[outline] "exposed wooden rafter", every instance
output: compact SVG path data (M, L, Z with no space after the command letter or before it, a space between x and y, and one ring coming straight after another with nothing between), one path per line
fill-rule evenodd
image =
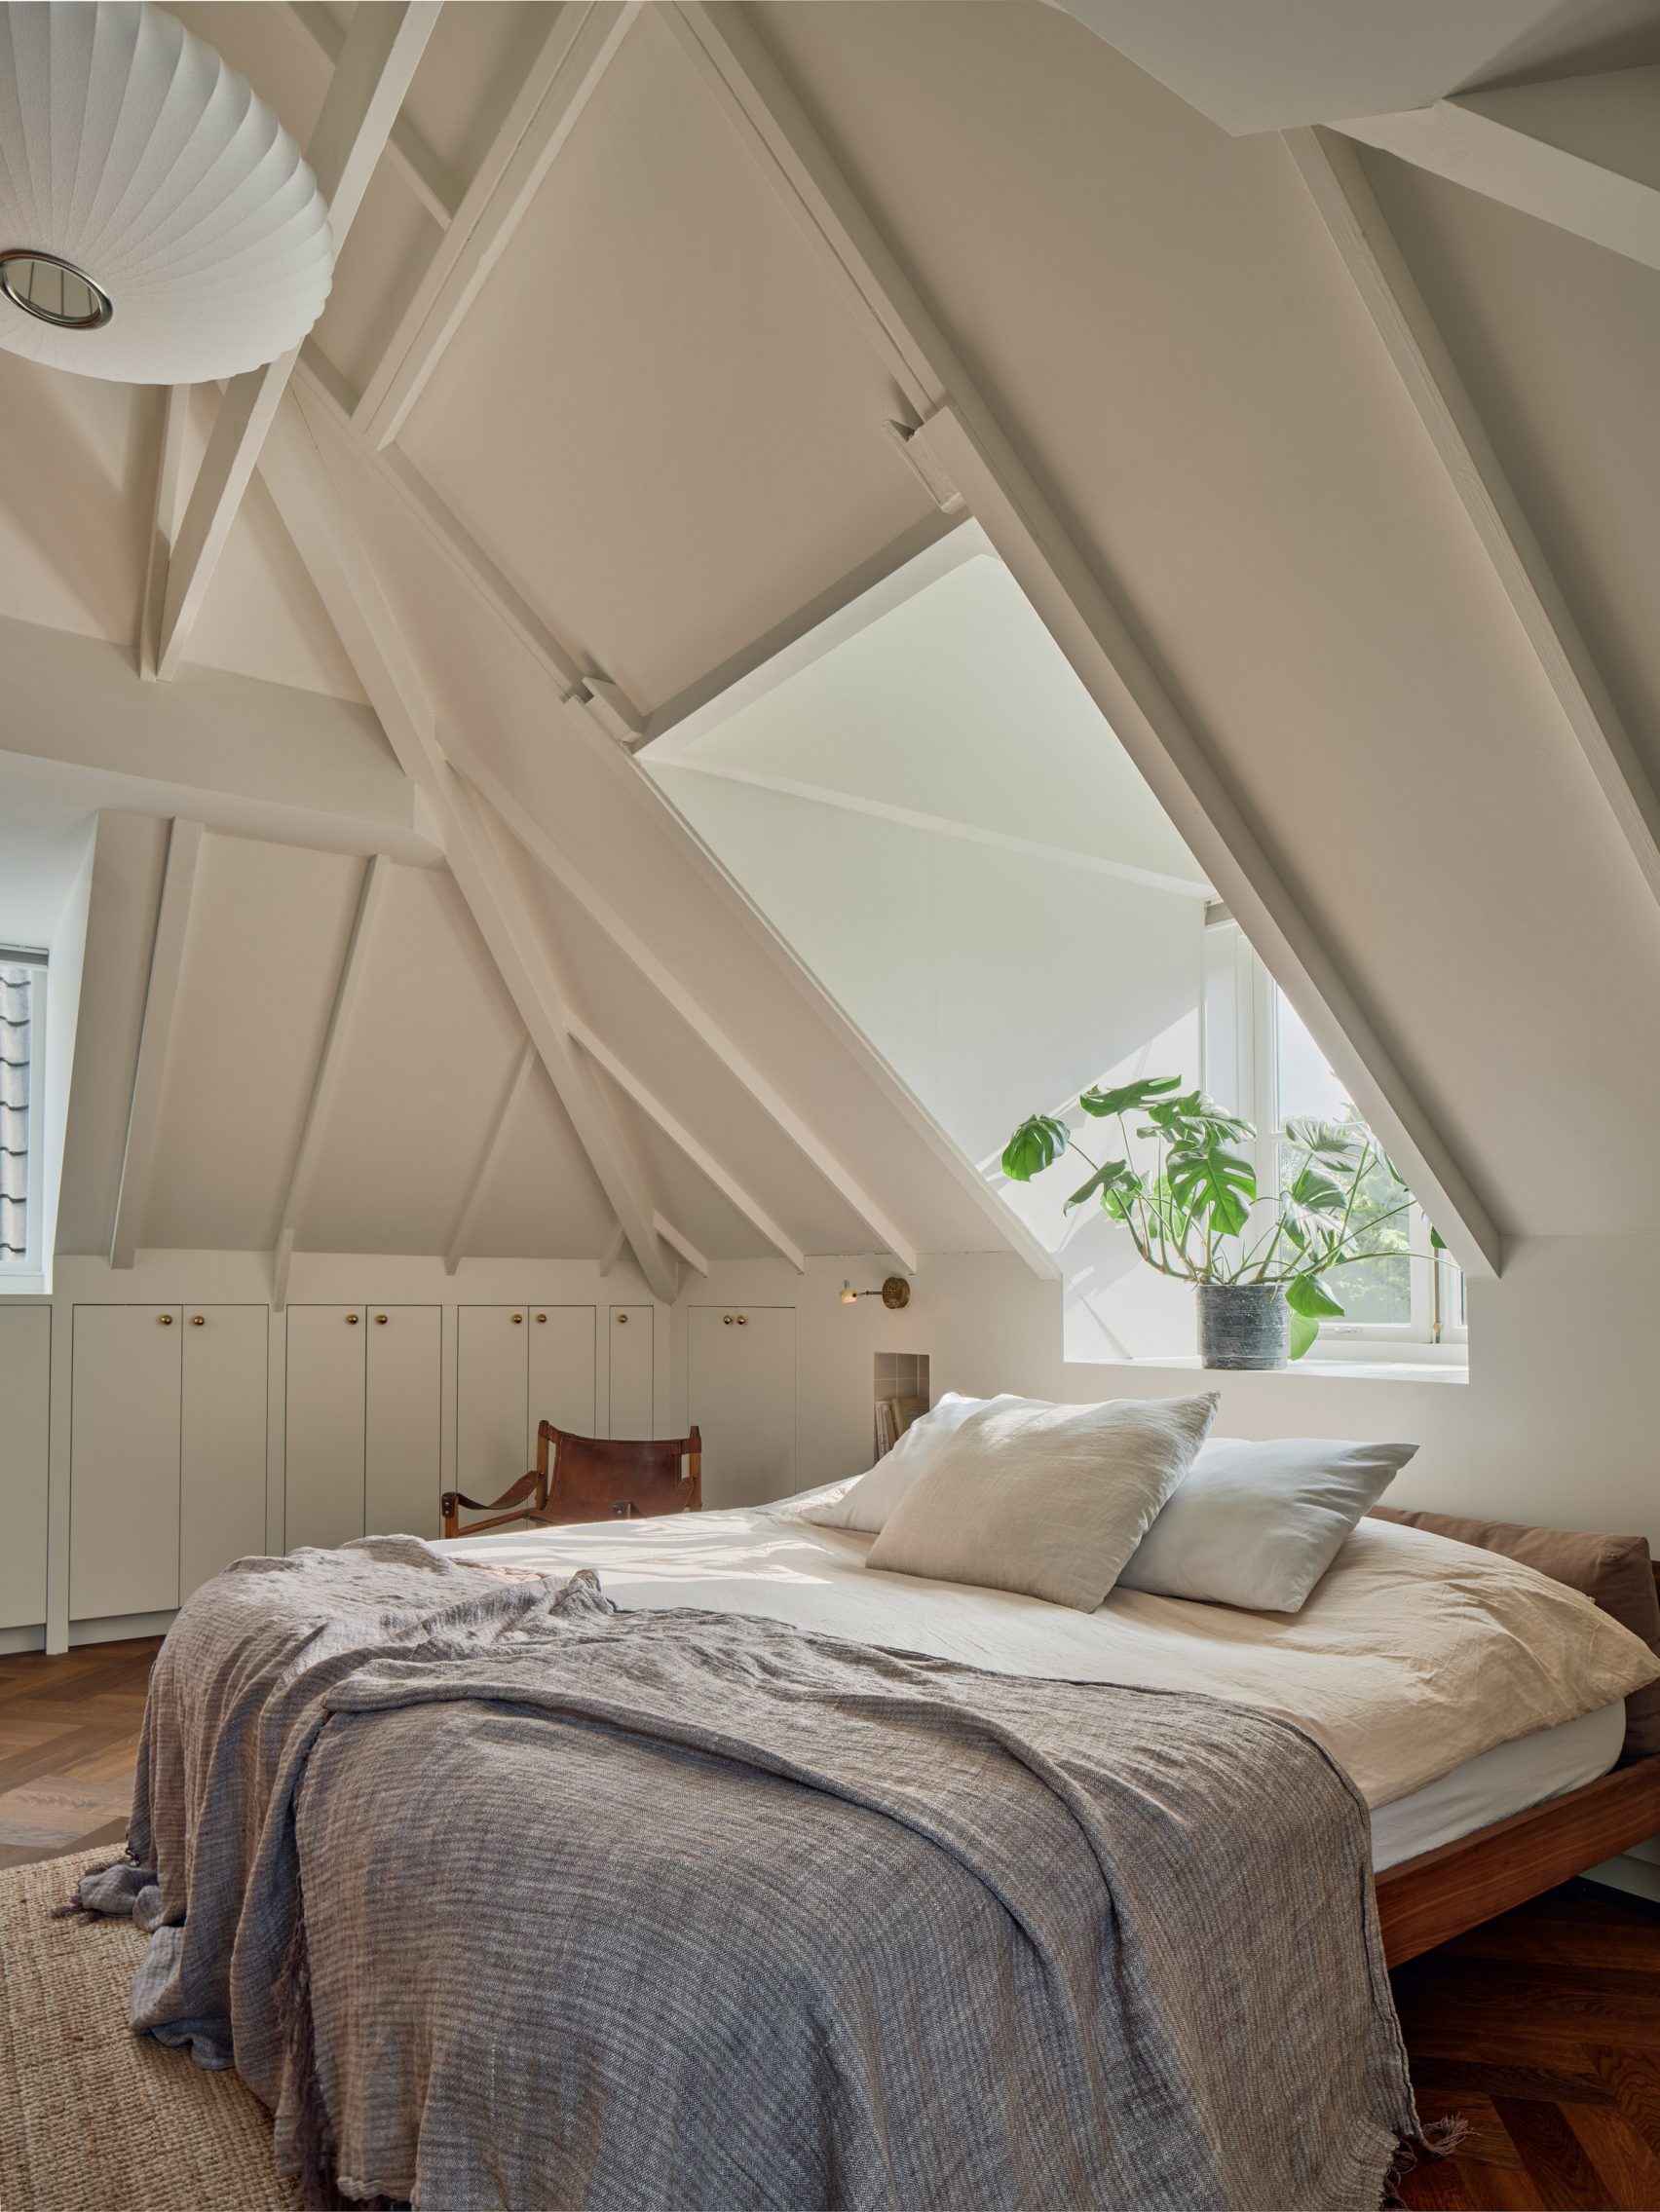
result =
M1482 419L1390 230L1352 145L1324 131L1302 129L1284 133L1285 142L1486 553L1620 831L1651 891L1660 898L1660 799L1482 423Z
M170 827L127 1125L121 1177L111 1228L110 1266L125 1269L132 1267L144 1222L158 1136L169 1048L181 976L192 898L205 832L199 822L175 818Z
M676 1013L863 1223L911 1273L921 1265L917 1242L811 1129L729 1034L515 798L483 765L469 755L462 768L532 858L584 909L664 1001Z
M438 156L407 115L400 113L393 126L386 149L390 162L441 231L448 228L460 204L461 190ZM330 68L338 63L346 31L322 0L290 0L289 11Z
M980 391L800 103L742 7L687 0L662 15L732 127L814 251L870 343L904 390L923 427L916 431L933 470L959 489L1189 846L1300 1012L1468 1272L1493 1275L1502 1257L1499 1230L1330 949L1329 941L1242 806L1209 734L1180 708L1157 672L1158 655L1103 571L1098 552L1074 543L1007 428Z
M376 447L388 444L398 431L473 299L505 248L638 14L638 0L572 0L549 14L549 27L540 53L442 239L384 355L366 383L354 415L359 430Z
M660 1214L654 1217L654 1224L660 1235L695 1272L705 1277L709 1274L709 1262L689 1238L664 1217Z
M671 1109L585 1023L575 1023L571 1035L622 1090L626 1092L674 1145L798 1272L806 1272L806 1255L765 1207L707 1150Z
M383 0L355 12L306 154L327 206L336 253L353 222L439 10L430 0ZM232 380L223 394L209 441L169 560L154 658L157 676L174 677L294 364L297 349Z
M489 1182L507 1126L539 1063L533 1041L527 1035L507 1085L471 1179L445 1253L445 1272L453 1276L466 1254Z
M174 386L164 389L152 506L152 526L146 548L145 576L139 611L139 629L136 644L139 676L153 682L157 673L156 658L170 561L181 520L183 501L182 459L192 387Z
M378 853L365 864L358 899L342 962L328 1023L283 1200L272 1256L273 1301L277 1310L284 1309L299 1213L304 1201L320 1133L338 1090L344 1048L361 988L366 955L377 910L384 901L392 863Z
M1660 141L1660 65L1648 65L1460 94L1402 112L1337 122L1334 130L1653 269L1660 269L1660 169L1653 150Z
M547 941L524 907L473 796L449 768L423 682L297 404L280 417L261 468L281 514L405 773L419 785L427 800L457 885L655 1294L671 1302L676 1290L674 1266L651 1223L655 1208L628 1138L569 1035L569 1010L555 987Z

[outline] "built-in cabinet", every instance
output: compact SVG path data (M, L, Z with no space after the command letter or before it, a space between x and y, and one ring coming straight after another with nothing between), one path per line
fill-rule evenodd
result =
M488 1502L535 1464L536 1430L543 1418L574 1434L594 1435L597 1401L597 1314L594 1305L466 1305L458 1310L457 1486L464 1493Z
M5 1541L0 1547L0 1630L44 1625L46 1613L51 1337L53 1315L46 1305L19 1305L0 1309L0 1492L5 1498Z
M77 1622L169 1610L236 1556L264 1551L269 1309L262 1305L150 1306L88 1304L74 1307L70 1436L70 1614Z
M730 1305L695 1305L688 1309L688 1414L701 1438L703 1504L710 1509L760 1504L790 1493L795 1485L795 1310L789 1307Z
M442 1308L435 1305L295 1305L287 1307L286 1435L284 1500L284 1549L334 1546L371 1532L434 1536L439 1533Z

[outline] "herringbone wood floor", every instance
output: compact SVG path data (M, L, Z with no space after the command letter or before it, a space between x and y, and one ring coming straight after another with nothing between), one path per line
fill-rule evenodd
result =
M1421 2165L1405 2183L1409 2205L1435 2212L1660 2212L1660 1910L1575 1882L1488 1925L1397 1971L1396 1992L1420 2106L1426 2119L1461 2113L1472 2132L1455 2160ZM13 1864L122 1839L152 1642L92 1646L60 1658L0 1657L0 1864Z

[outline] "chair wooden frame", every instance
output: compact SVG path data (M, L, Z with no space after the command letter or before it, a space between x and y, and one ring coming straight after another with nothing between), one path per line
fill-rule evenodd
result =
M673 1455L686 1463L685 1503L668 1511L701 1511L701 1452L699 1429L694 1424L688 1436L677 1440L610 1440L583 1438L561 1431L544 1418L538 1426L536 1466L518 1479L495 1501L478 1501L457 1490L444 1491L439 1499L446 1540L524 1521L546 1526L566 1525L573 1517L558 1510L558 1446L563 1440L582 1446L585 1454L601 1457L614 1448L619 1457L647 1449L664 1457ZM487 1514L491 1518L460 1525L461 1509ZM650 1518L630 1503L624 1518Z

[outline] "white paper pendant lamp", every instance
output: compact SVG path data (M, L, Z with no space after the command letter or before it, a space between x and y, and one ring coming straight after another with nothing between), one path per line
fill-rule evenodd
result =
M321 315L331 282L333 251L326 207L297 145L243 77L159 7L129 4L41 4L0 5L0 346L55 366L124 382L182 384L228 377L268 362L297 344Z

